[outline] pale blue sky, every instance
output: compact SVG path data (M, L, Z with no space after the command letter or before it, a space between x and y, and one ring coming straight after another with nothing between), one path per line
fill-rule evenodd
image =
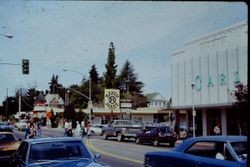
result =
M248 20L248 11L245 3L237 2L160 2L149 1L147 2L137 1L121 1L117 2L113 1L14 1L1 0L0 3L0 34L13 34L14 38L10 39L0 36L0 63L21 63L22 58L26 58L30 60L30 75L22 75L21 66L0 65L0 104L6 98L7 88L9 96L13 96L16 89L20 87L26 88L37 86L37 90L45 90L49 88L49 83L53 74L58 75L60 83L67 87L72 84L79 84L82 78L79 74L71 72L63 72L63 68L76 70L88 76L90 68L95 63L99 74L102 77L107 61L108 50L111 40L116 48L116 62L119 72L127 58L132 63L140 81L145 82L144 93L160 92L168 100L171 96L171 64L172 58L171 54L177 49L182 47L184 43L198 37L235 23Z

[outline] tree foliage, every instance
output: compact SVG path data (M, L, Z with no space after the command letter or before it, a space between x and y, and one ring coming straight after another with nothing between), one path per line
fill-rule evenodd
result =
M108 55L107 64L105 65L106 71L104 74L104 84L105 88L115 88L116 80L117 65L115 63L115 47L113 46L113 42L111 42L110 45L109 52L108 50Z
M248 106L248 86L243 84L244 83L240 83L236 85L235 86L236 90L234 92L234 94L233 94L236 101L233 106L235 111L236 111L236 118L235 118L238 125L239 130L239 134L247 135L247 121L248 123L247 117L248 113L246 112L249 111Z
M101 83L101 78L100 80L99 75L95 66L96 65L92 65L91 68L90 72L89 73L91 81L91 97L93 102L97 103L97 104L102 102L103 100L103 95L102 97L104 90Z
M143 82L139 81L138 82L137 75L134 71L135 71L133 66L127 59L126 62L124 64L119 76L117 78L117 87L120 89L121 93L121 98L128 98L132 100L132 106L133 108L142 107L146 107L147 105L147 98L141 94L142 92L141 90L143 86Z
M52 94L56 94L60 91L59 90L62 86L62 84L59 84L58 81L58 75L55 76L54 73L51 79L51 82L49 82L49 86L50 84L49 89L49 93Z

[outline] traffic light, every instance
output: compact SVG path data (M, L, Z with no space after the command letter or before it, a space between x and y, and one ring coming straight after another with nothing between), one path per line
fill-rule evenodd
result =
M27 75L28 73L29 75L29 59L23 59L22 62L22 73Z

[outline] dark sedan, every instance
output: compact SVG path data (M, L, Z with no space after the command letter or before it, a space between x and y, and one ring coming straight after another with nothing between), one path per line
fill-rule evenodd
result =
M208 136L206 137L199 137L191 138L184 140L182 144L179 145L170 151L158 152L150 152L146 153L144 159L144 163L145 167L182 167L180 166L195 167L199 166L206 167L247 167L247 136Z
M169 146L174 146L176 141L177 141L177 136L172 127L170 126L146 126L142 131L142 132L136 134L136 136L135 140L137 144L149 143L153 143L154 146L158 146L161 143L168 143L171 145Z
M17 151L15 152L14 157L13 166L32 167L38 166L43 167L41 166L71 167L103 167L103 165L97 163L97 159L101 156L99 155L93 155L90 151L85 145L80 138L68 137L59 137L57 138L48 138L28 139L24 140L20 145Z

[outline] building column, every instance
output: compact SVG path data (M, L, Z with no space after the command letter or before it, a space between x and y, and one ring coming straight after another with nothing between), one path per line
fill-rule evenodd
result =
M203 136L207 136L207 110L206 109L202 109L202 134Z
M226 108L222 108L221 111L221 127L222 135L227 135L227 119L226 112Z

